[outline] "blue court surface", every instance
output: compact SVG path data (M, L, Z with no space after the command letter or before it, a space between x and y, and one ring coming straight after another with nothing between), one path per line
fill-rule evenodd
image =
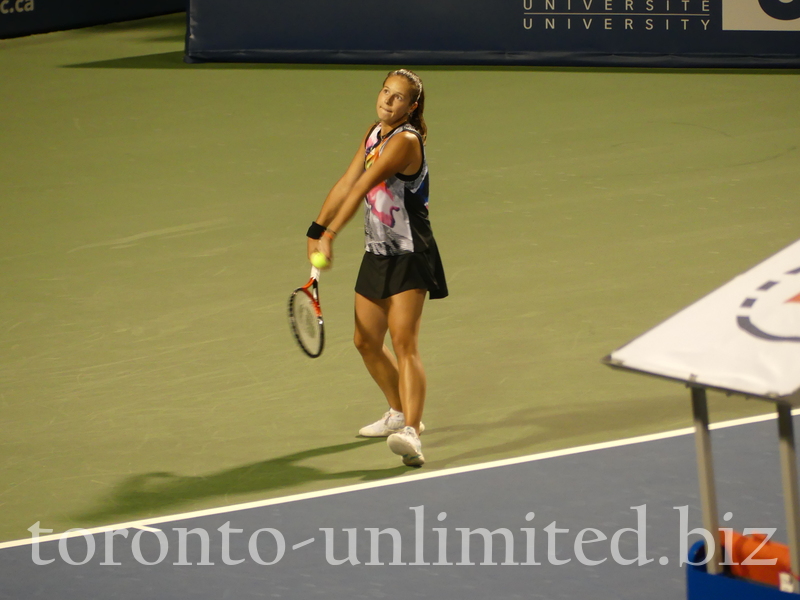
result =
M89 534L35 544L23 540L0 545L0 599L171 599L324 598L334 600L369 598L508 599L676 600L685 597L684 550L698 539L701 520L692 430L686 430L441 472L412 471L401 479L135 523L95 530ZM719 424L712 432L721 525L736 528L777 528L774 539L785 542L776 421L769 416ZM147 484L161 491L173 484L166 478Z

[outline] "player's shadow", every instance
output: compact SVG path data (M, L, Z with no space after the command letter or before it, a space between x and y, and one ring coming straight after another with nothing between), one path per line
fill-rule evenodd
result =
M523 408L494 421L441 426L424 433L430 456L442 455L442 459L426 462L426 469L440 469L450 467L457 460L459 465L475 461L486 462L494 457L505 458L596 443L659 431L645 431L648 423L660 423L677 428L689 425L685 398L673 394L648 402L636 399L605 402L600 405L593 403L577 403L561 406L546 406ZM509 431L507 435L480 437L487 432ZM474 440L473 445L461 451L463 439ZM440 448L456 448L455 453L447 455ZM477 445L482 439L490 440L489 444Z
M171 507L214 497L232 497L259 492L268 492L319 481L333 481L343 479L378 480L398 475L409 470L403 466L374 470L354 470L330 473L317 468L297 464L306 459L343 452L380 441L372 439L307 450L202 476L185 476L164 472L156 472L137 475L130 477L119 484L102 506L74 517L80 521L105 522L127 516L156 514Z

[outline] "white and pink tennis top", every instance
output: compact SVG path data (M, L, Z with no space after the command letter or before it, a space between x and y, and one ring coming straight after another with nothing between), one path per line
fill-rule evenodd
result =
M386 144L393 136L405 131L415 134L419 140L422 151L422 163L418 173L408 176L398 173L370 190L365 198L365 250L379 256L391 256L427 250L432 240L432 232L428 214L429 177L424 145L420 134L414 127L407 123L396 128L383 137L380 136L380 123L370 131L365 143L365 170L370 168L380 157Z

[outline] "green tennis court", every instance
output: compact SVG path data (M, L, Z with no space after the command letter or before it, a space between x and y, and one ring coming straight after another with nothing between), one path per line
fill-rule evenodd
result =
M312 362L296 348L285 319L288 293L307 279L304 232L374 116L374 97L387 67L183 64L184 16L177 15L0 42L0 207L0 465L0 541L24 538L34 521L57 531L285 495L389 477L414 476L381 444L355 438L357 430L385 409L352 344L352 289L363 246L358 217L341 235L336 266L321 282L328 340L324 356ZM675 384L622 376L600 365L602 356L798 238L800 72L748 71L426 67L417 69L426 84L432 220L447 268L451 297L427 304L421 343L429 381L424 440L428 471L688 426L687 392ZM771 405L712 396L714 421L770 411ZM167 476L186 479L169 494L147 487Z

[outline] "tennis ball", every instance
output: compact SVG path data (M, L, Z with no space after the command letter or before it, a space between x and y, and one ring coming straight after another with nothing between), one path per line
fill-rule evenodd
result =
M310 261L313 266L320 269L324 269L330 265L329 261L323 253L319 252L313 252L310 258Z

